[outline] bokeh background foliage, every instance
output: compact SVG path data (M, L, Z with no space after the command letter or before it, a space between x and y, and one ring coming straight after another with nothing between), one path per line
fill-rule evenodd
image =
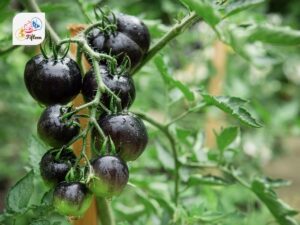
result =
M216 108L194 111L170 127L180 145L180 159L183 163L188 160L199 161L218 161L220 156L242 170L246 177L254 180L251 192L237 184L231 184L232 179L225 175L224 179L202 176L210 174L220 177L220 172L213 170L189 170L184 168L180 170L181 184L180 192L181 200L177 208L172 202L172 198L174 165L167 141L156 128L147 123L149 129L150 141L146 151L140 159L130 165L130 183L122 195L112 200L114 211L119 224L213 224L298 224L287 219L296 213L288 208L276 208L277 204L273 195L266 187L274 188L288 184L282 180L261 180L261 172L276 178L292 179L293 183L290 187L281 188L280 196L296 209L300 209L300 196L298 192L300 185L298 158L300 158L298 138L300 134L299 103L300 66L299 59L300 2L296 0L244 1L245 0L211 1L183 0L179 1L163 0L130 0L122 1L116 0L104 1L81 1L84 9L91 17L94 4L107 5L114 10L138 16L149 26L153 44L176 22L188 14L185 5L200 14L204 19L170 42L156 57L134 76L137 89L137 98L131 110L137 112L145 112L157 121L164 122L170 121L202 100L198 92L202 91L225 96L235 96L249 101L245 108L264 126L258 129L249 128L234 117L226 115ZM25 9L19 1L1 0L0 5L0 101L0 160L0 205L3 210L7 190L32 167L37 171L39 159L46 149L36 137L36 123L42 109L27 93L23 81L23 73L25 62L39 51L33 47L11 48L11 24L13 15ZM45 1L37 1L50 22L61 37L68 37L68 25L86 23L78 4L74 0L57 1ZM37 221L45 216L51 219L51 224L69 224L66 220L55 214L47 215L42 211L38 216L34 208L24 216L17 217L14 224L28 224L35 220L35 224L49 224ZM39 178L35 177L31 179L36 189L30 201L34 204L39 202L46 189ZM221 127L230 127L218 138L214 138L211 128L217 133L221 133ZM268 202L272 207L269 211L263 202ZM215 80L221 70L223 79ZM273 210L277 221L269 213ZM263 192L269 194L256 198ZM218 39L227 44L221 46ZM43 205L47 208L47 197ZM225 136L229 143L223 143ZM200 7L203 2L208 7ZM214 88L220 83L222 88ZM219 67L220 60L224 66Z

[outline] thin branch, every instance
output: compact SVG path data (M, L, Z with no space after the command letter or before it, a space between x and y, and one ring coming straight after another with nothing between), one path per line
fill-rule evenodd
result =
M18 48L22 46L11 46L9 47L4 49L0 49L0 56L4 55L11 52L12 51L16 50Z
M132 76L133 75L137 72L148 62L163 48L172 40L182 33L184 30L192 25L196 22L200 20L200 17L194 12L192 12L178 23L173 26L170 31L165 34L148 52L145 56L142 62L135 68L131 71Z
M189 109L178 116L171 121L166 125L167 127L176 122L182 119L187 116L191 113L196 112L203 108L207 106L207 104L205 103L203 103Z

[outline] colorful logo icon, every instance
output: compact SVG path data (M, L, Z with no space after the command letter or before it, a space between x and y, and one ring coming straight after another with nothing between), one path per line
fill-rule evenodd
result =
M43 40L45 36L45 28L44 26L45 22L45 17L44 13L20 13L15 16L13 23L13 28L14 32L13 39L13 44L16 45L35 45L40 44Z

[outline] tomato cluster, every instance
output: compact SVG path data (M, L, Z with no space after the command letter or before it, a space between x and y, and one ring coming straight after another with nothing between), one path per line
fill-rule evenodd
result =
M113 70L108 60L99 59L99 65L102 82L106 88L105 92L98 87L99 82L96 77L95 68L90 69L83 78L81 70L77 62L66 56L59 58L55 56L48 57L44 54L37 55L28 61L25 67L24 78L28 91L37 102L46 107L39 119L37 127L37 132L41 140L51 147L40 160L40 172L45 183L54 188L53 203L59 213L69 216L82 216L88 208L92 200L92 196L109 197L120 194L128 182L129 176L129 170L126 162L136 160L145 150L148 140L147 130L143 122L135 115L127 111L135 99L135 87L134 82L128 71L139 64L149 49L150 41L149 31L143 22L132 16L119 14L109 18L110 23L115 23L116 29L110 32L105 32L96 26L86 34L86 43L96 52L103 53L115 58L118 63ZM82 115L72 107L70 103L80 92L87 103L95 100L95 96L100 96L99 105L91 106L97 109L97 123L91 127L91 131L86 134L82 131L79 119ZM91 161L84 157L76 157L70 146L78 139L84 138L90 133L94 151ZM125 70L119 68L128 58L130 67ZM89 60L90 52L84 52ZM100 136L99 127L103 131ZM115 101L116 96L121 101ZM101 95L95 95L101 91ZM81 162L85 159L85 163Z

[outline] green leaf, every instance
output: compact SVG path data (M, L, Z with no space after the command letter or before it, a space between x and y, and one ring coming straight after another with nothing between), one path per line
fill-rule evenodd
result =
M297 213L299 212L292 208L277 197L276 193L271 189L267 183L260 179L256 179L252 182L251 187L251 189L264 204L265 204L272 214L276 219L279 224L284 225L297 225L298 223L290 217L299 214Z
M33 136L32 137L30 141L29 150L28 148L29 154L29 163L30 165L33 169L36 174L40 173L39 172L39 163L42 157L46 151L46 147L37 137Z
M265 2L265 0L248 0L246 1L241 1L233 2L227 5L225 9L225 14L224 18L234 15L238 13L246 10L259 5Z
M226 113L230 114L232 116L237 119L243 124L251 127L258 128L262 126L262 125L255 120L247 110L242 107L247 101L244 100L236 97L218 96L217 97L202 93L205 102L209 105L213 105L217 107Z
M223 152L236 138L238 134L239 130L237 127L229 127L222 130L221 133L216 135L217 137L217 144L219 149Z
M194 93L191 91L190 91L189 87L185 85L179 81L175 79L168 73L168 69L165 62L164 61L163 57L160 55L158 55L154 60L155 64L161 75L165 83L170 86L178 88L186 98L186 99L190 101L194 101L195 99Z
M18 212L23 212L28 206L31 197L33 192L34 186L33 181L34 175L33 170L26 174L26 175L14 185L9 192L6 200L7 208L9 211Z
M194 174L196 175L191 175L188 180L187 184L189 185L187 186L204 185L220 186L224 186L229 184L229 182L228 182L224 179L223 178L211 175L207 175L203 176L199 174Z
M275 45L279 45L283 46L288 45L300 45L300 31L291 29L292 28L286 27L277 27L270 25L266 24L268 25L258 25L251 29L248 38L249 41L259 41Z
M43 220L36 220L31 222L30 225L51 225L50 221L42 219Z
M203 20L213 27L217 25L221 20L221 16L218 10L213 6L212 1L206 0L180 0L185 6L189 6L188 7L191 11L195 11L199 16L203 18Z

